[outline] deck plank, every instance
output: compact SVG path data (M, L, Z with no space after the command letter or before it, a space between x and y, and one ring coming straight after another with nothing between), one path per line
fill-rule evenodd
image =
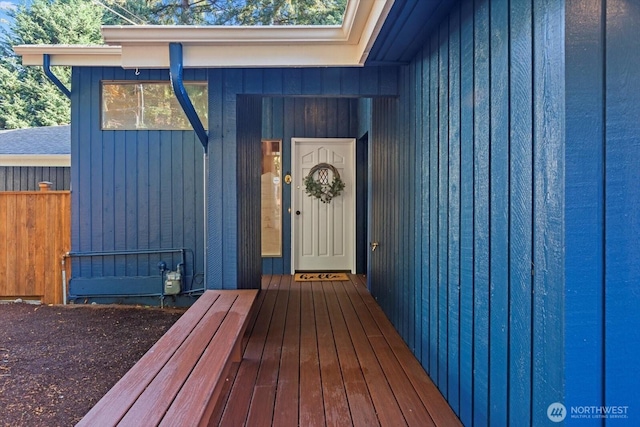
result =
M344 315L346 324L353 343L360 365L367 368L363 370L365 379L381 426L395 426L406 425L406 422L384 372L371 345L367 335L376 335L372 330L367 331L361 322L351 300L344 290L344 286L339 286L338 299Z
M181 387L212 337L223 322L226 312L234 303L236 296L232 294L223 294L216 300L216 306L220 310L209 316L194 328L194 332L188 337L140 396L119 423L123 425L157 425L164 415L164 411L156 411L157 406L166 408Z
M378 325L372 316L365 300L368 294L360 293L352 282L343 282L344 289L351 301L363 326L366 331L373 350L376 355L381 366L385 373L390 386L396 398L404 417L409 425L434 426L432 419L413 387L407 387L407 384L411 385L405 373L396 358Z
M250 337L232 387L220 419L219 425L239 426L244 424L247 418L250 404L262 356L270 321L275 307L275 302L277 295L277 287L281 278L277 276L272 276L269 281L266 290L263 286L261 294L263 301L256 319L255 325L251 332Z
M330 426L343 426L347 421L351 423L351 416L348 403L341 371L338 359L334 335L329 317L323 286L321 282L312 282L312 288L317 329L319 357L324 404L326 424Z
M168 362L172 354L159 350L166 347L176 348L188 337L191 332L200 322L206 311L200 309L214 304L219 297L219 294L204 294L194 305L197 309L186 312L172 327L169 333L165 334L139 361L140 368L127 374L113 387L109 393L94 406L88 414L90 419L98 423L102 422L102 415L108 420L122 417L140 394L144 391L163 365ZM78 425L84 426L89 422L81 420Z
M406 344L398 334L380 307L370 295L361 281L359 281L360 286L356 285L352 287L361 297L365 302L369 310L402 366L407 375L408 379L418 394L433 420L437 426L461 426L462 424L457 418L453 411Z
M352 423L357 427L372 427L379 424L373 404L360 366L339 304L333 282L324 283L326 301L335 339L337 351L350 410Z
M244 328L237 334L238 326L245 324L247 313L249 313L254 302L257 291L253 290L237 290L238 295L219 328L216 338L217 345L207 345L198 362L193 368L183 387L175 397L173 402L163 419L160 425L180 425L181 421L197 413L200 419L209 420L214 410L215 405L224 385L224 378L232 362L231 355L236 351L234 348L239 339L241 345ZM206 390L206 393L194 393L193 390ZM221 353L222 349L228 349L226 353ZM211 373L218 372L218 376Z
M306 286L301 286L301 313L300 366L300 425L309 426L325 426L324 409L319 364L317 333L314 310L313 297L310 286L307 282Z
M221 395L215 408L210 423L211 426L215 426L220 425L222 417L228 401L229 396L240 366L240 362L236 363L233 363L228 374L221 392ZM248 324L243 341L243 346L242 350L244 355L246 350L251 332L254 328L265 299L266 292L260 292L257 297ZM263 275L261 285L261 289L267 289L272 276L270 275Z
M297 426L299 419L299 394L300 372L300 329L301 325L300 320L300 282L293 282L290 287L288 308L285 329L280 365L280 374L278 380L277 392L274 412L273 425L285 427L290 426Z
M329 425L352 426L461 426L460 422L367 290L362 276L350 275L350 280L342 282L292 282L291 276L265 276L254 326L251 331L243 359L237 369L237 374L229 379L230 389L210 425L249 426L273 425L284 426L325 426Z
M283 279L279 286L274 309L269 326L256 381L256 387L251 403L247 420L247 425L259 425L267 419L270 426L275 404L276 385L277 385L284 333L289 293L289 287L290 281Z

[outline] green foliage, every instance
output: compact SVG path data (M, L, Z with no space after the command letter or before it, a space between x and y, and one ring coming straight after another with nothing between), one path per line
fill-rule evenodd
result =
M329 204L333 198L339 196L345 187L345 183L341 179L339 172L334 166L327 163L319 163L311 169L308 175L304 178L303 183L305 187L305 192L309 195L307 196L317 198L324 203ZM322 173L326 176L320 179L316 179L315 176L318 171ZM328 182L328 171L332 171L332 179L331 183Z
M113 0L114 10L129 10L149 24L178 25L341 25L347 0L190 0Z
M102 43L100 28L102 21L102 8L89 1L83 0L34 0L29 7L21 5L15 13L12 29L12 44L98 44Z
M11 13L14 19L9 31L5 33L0 48L0 129L9 129L70 123L70 102L47 78L40 67L25 67L13 51L13 46L24 44L101 44L100 26L102 17L102 9L89 2L82 0L34 0L30 6L23 5ZM65 67L54 67L54 72L66 86L70 84L70 70Z

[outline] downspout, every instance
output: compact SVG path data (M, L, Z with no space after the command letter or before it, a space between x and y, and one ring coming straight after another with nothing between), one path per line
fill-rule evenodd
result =
M58 88L65 95L70 99L71 97L71 93L69 89L54 75L51 69L50 58L50 54L43 54L43 70L45 74Z
M208 171L208 135L200 119L197 114L193 105L184 86L183 75L183 52L182 43L172 42L169 44L170 64L170 77L172 86L176 97L190 123L204 148L203 161L203 188L204 226L204 236L205 240L204 253L204 260L205 264L204 273L204 286L206 289L207 281L208 237L207 225L208 219L207 187Z
M185 88L183 80L183 63L182 44L173 42L169 44L170 56L170 76L171 82L175 95L190 123L195 131L203 146L206 155L208 143L208 135L203 125L198 116Z

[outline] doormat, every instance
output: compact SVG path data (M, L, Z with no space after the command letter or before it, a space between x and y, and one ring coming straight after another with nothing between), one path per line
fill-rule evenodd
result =
M349 280L347 274L343 273L327 273L323 272L321 273L299 273L295 274L295 281L301 282L316 281L344 281Z

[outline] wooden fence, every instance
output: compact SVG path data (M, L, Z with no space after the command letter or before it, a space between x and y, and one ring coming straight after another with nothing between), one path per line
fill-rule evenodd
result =
M62 291L61 264L62 255L70 250L70 230L71 216L69 191L28 191L26 192L0 192L0 300L12 299L39 300L47 304L58 304L63 302Z

